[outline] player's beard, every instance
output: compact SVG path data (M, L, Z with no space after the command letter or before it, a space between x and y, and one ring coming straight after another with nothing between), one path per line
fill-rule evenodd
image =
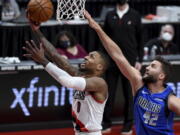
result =
M157 80L154 76L150 75L146 76L142 76L144 77L142 79L145 84L154 83L158 82L157 81Z
M88 70L84 68L79 67L81 68L78 69L82 72L87 72Z
M93 71L91 69L85 68L87 67L83 64L80 64L79 68L80 66L79 70L84 73L87 74L93 74Z

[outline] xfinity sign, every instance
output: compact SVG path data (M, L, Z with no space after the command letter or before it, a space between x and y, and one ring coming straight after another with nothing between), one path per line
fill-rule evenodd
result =
M11 109L14 109L19 105L23 112L25 116L29 116L31 115L28 109L29 108L31 108L35 106L40 107L47 107L49 104L50 92L53 93L54 101L53 105L56 106L64 106L65 104L65 97L70 97L69 98L68 100L69 104L72 104L73 94L73 89L68 88L68 89L64 87L58 87L54 85L45 87L35 87L35 83L36 85L39 81L39 77L34 77L30 82L30 83L29 87L25 88L19 88L21 89L13 88L12 87L12 91L15 97L11 105L10 106ZM25 93L27 94L28 92L28 101L25 102L23 98L23 97ZM33 104L35 99L36 102L37 100L37 105ZM66 91L68 91L69 95L67 96L66 95ZM34 96L35 94L39 96ZM29 103L26 103L27 102Z

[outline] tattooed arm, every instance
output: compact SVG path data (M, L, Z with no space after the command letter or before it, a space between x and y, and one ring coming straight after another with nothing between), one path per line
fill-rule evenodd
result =
M70 64L68 60L64 58L58 53L56 49L46 38L39 29L39 26L37 26L31 23L31 27L33 31L33 32L40 42L42 42L44 47L46 56L59 67L62 69L63 69L67 72L72 75L79 75L81 74L79 70L77 70L79 69L75 67Z

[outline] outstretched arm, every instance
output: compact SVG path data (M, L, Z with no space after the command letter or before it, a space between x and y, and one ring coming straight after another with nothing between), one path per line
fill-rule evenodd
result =
M68 88L72 88L76 90L83 91L95 92L94 93L94 95L93 95L96 99L100 101L104 101L106 99L107 95L107 86L105 82L102 78L96 77L92 77L88 78L73 76L70 75L65 71L59 68L55 65L51 63L49 63L45 66L45 70L55 79L61 84L66 87Z
M90 26L96 31L104 47L107 51L109 55L110 55L117 65L118 67L124 75L128 78L131 83L133 90L133 94L135 94L138 89L143 85L142 80L142 78L140 72L130 65L126 58L124 56L121 50L115 42L111 40L109 36L103 31L99 24L97 24L89 14L86 10L85 13L85 17L86 17L88 21Z
M104 88L108 86L106 85L105 81L101 78L97 77L92 77L88 78L72 76L65 71L59 68L55 65L53 63L49 62L46 66L45 64L45 70L53 77L64 86L66 87L73 88L77 90L84 91L84 90L89 91L97 92L101 90L103 85Z
M72 66L68 61L68 60L63 57L58 53L56 49L46 38L41 32L39 29L35 30L34 32L36 35L40 40L43 44L45 49L45 51L49 59L55 63L56 63L57 66L65 70L72 75L78 75L79 73L78 69Z
M78 69L71 65L68 61L68 60L63 57L58 53L56 49L46 38L39 29L40 25L35 25L34 23L30 21L30 24L33 32L36 37L39 41L39 42L43 43L44 49L45 49L45 53L48 58L49 59L55 63L56 63L57 66L65 70L70 74L72 75L76 75L80 74Z
M73 88L77 90L84 91L100 92L105 93L107 92L107 86L105 82L102 78L96 77L87 78L72 76L65 71L59 68L54 64L48 61L44 55L44 50L42 45L41 43L40 48L37 47L34 42L28 42L28 41L26 42L27 46L22 48L28 52L29 53L24 55L24 56L29 57L33 59L37 62L38 62L44 66L46 71L55 79L61 84L66 87L71 88Z

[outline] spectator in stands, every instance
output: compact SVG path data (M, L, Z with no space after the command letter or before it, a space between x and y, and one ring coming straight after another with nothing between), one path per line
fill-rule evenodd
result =
M69 59L73 59L84 58L87 54L87 53L83 47L79 44L78 43L75 38L70 32L66 31L63 31L61 32L57 35L56 42L55 41L57 51L66 58Z
M160 34L158 38L156 38L152 39L145 44L145 47L148 47L148 54L149 56L158 55L165 55L176 54L178 53L178 49L177 45L173 43L174 34L175 34L173 26L169 24L165 24L167 25L163 25L161 28Z
M115 9L114 10L107 13L105 21L104 28L105 32L119 45L123 52L123 53L131 65L136 67L139 71L141 68L141 64L143 55L143 51L141 31L142 31L141 24L141 17L138 12L131 8L128 3L128 0L117 0L117 4ZM124 134L128 135L132 134L133 118L133 103L132 105L133 100L130 83L129 82L127 78L118 70L118 68L111 58L111 65L109 69L107 70L106 75L106 80L108 84L109 90L109 96L105 109L103 119L103 133L107 133L110 132L111 128L111 114L118 84L118 78L120 77L121 83L120 81L123 91L123 95L125 100L124 109L124 120L123 127L120 134Z
M15 1L17 0L2 0L3 10L3 14L6 21L7 18L7 20L11 19L15 19L20 16L21 13L20 12L19 6L17 2Z

